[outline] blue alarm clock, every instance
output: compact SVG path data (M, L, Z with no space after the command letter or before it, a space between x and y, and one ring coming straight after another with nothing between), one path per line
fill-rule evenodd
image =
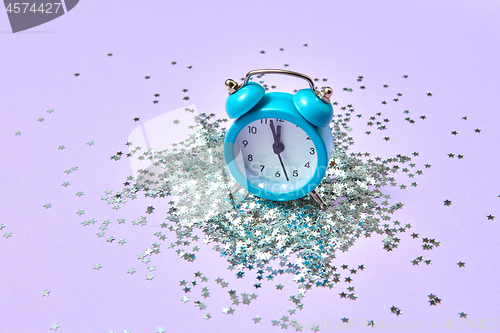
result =
M276 201L285 201L297 199L311 194L318 203L326 205L314 189L319 185L325 174L333 147L333 138L329 125L333 116L333 110L330 100L332 89L328 87L318 92L312 80L307 75L287 70L269 69L267 70L254 70L247 73L243 83L239 86L233 79L228 79L225 83L230 93L224 106L229 118L236 119L229 129L225 138L224 151L225 162L231 174L239 185L258 197ZM259 74L281 74L297 77L308 81L310 88L300 90L294 95L282 92L265 93L265 89L257 83L249 82L250 77Z

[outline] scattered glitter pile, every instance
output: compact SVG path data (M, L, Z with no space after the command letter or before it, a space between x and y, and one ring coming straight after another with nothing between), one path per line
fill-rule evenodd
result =
M195 229L201 230L205 236L204 243L215 242L214 248L229 262L231 270L237 269L236 277L242 278L247 270L258 268L258 281L262 279L264 267L269 273L267 280L282 274L293 274L298 286L298 293L289 297L298 310L303 308L301 301L307 290L314 286L331 288L340 281L340 274L332 263L336 250L347 251L361 235L369 237L373 232L386 236L382 245L388 252L397 247L399 240L395 234L404 232L412 226L407 224L403 227L399 221L391 222L391 214L403 207L402 203L389 204L390 197L380 190L385 185L397 186L395 179L388 174L399 172L399 165L411 161L410 157L399 155L388 159L362 160L370 153L348 153L349 147L355 142L347 135L351 129L348 125L354 109L350 106L341 108L345 113L336 115L331 124L335 147L324 179L317 190L328 203L328 209L323 210L309 197L287 202L275 202L255 197L242 189L233 196L229 191L234 182L227 170L223 156L224 141L226 129L219 125L227 119L212 120L215 114L195 116L197 127L186 140L175 145L174 149L159 151L150 149L141 153L141 146L131 150L129 156L140 154L139 159L150 159L157 171L140 170L138 178L129 177L125 188L115 193L108 191L102 199L115 206L136 198L138 192L143 192L146 197L159 198L170 197L170 209L162 228L175 232L178 241L169 245L168 249L175 249L179 256L188 261L196 260L195 252L182 247L198 236L193 235ZM160 252L161 243L155 243L142 257ZM343 296L355 300L354 287L349 287L349 292ZM166 239L162 232L156 232L158 239ZM253 286L260 289L262 283L258 282ZM140 224L146 224L145 218L141 218ZM295 323L296 330L302 328Z

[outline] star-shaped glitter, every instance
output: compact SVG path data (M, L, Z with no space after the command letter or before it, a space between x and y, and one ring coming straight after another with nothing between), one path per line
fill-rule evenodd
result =
M147 80L150 79L150 76L145 76L146 81Z
M132 275L137 271L133 268L132 268L128 270L127 273Z
M165 328L163 327L158 327L157 331L155 332L158 333L162 333L166 332Z
M396 314L398 316L402 314L401 310L398 308L394 306L393 305L390 309L392 314L393 313Z
M56 331L60 326L60 324L59 326L56 322L56 324L52 324L50 328L50 330L52 330Z
M100 270L98 269L102 268L102 265L98 264L94 265L93 269Z
M7 238L12 237L12 232L7 232L2 236L5 237L7 240Z
M487 216L488 220L494 220L495 216L492 216L491 214Z
M230 307L223 307L222 310L222 312L228 314L232 314L234 313L234 309L233 309Z
M50 208L51 208L51 204L49 203L46 204L42 206L47 209Z
M449 200L447 198L444 202L445 207L446 206L450 206L452 202Z
M80 75L80 73L75 73L74 75L75 77L79 77Z
M463 312L461 312L460 314L459 312L460 318L467 318L467 314Z
M460 267L459 268L465 267L465 263L460 261L456 264Z
M259 323L260 323L261 319L261 318L257 316L251 320L255 321L254 322L254 324Z
M45 290L41 292L42 296L42 297L49 296L49 295L51 291L50 291L46 289Z
M211 317L212 316L208 313L206 314L204 314L203 319L209 320Z

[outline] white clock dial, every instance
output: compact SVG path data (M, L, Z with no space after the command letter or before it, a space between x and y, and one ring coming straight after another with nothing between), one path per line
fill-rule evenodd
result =
M235 142L234 153L236 165L243 176L255 186L276 193L283 193L295 191L308 183L315 173L317 165L317 155L316 148L304 130L293 123L281 119L271 118L265 118L249 123L238 135Z

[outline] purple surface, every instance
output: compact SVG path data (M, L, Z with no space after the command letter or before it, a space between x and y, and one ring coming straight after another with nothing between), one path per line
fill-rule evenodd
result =
M12 232L12 238L0 237L0 332L44 332L57 322L59 332L155 332L162 326L169 332L275 332L270 320L283 316L292 304L287 297L297 291L291 276L283 276L255 291L252 278L238 280L210 245L202 247L195 262L187 263L166 249L151 261L157 268L153 282L145 279L149 272L136 256L156 240L154 227L131 226L130 221L141 216L149 204L157 208L149 219L158 225L168 211L160 201L140 199L144 204L125 205L117 212L100 199L106 189L118 190L132 171L129 160L111 161L108 157L122 150L129 134L137 125L134 116L144 121L174 109L195 103L198 111L224 116L225 78L240 78L251 68L287 68L328 80L340 105L351 103L363 117L352 121L355 149L384 157L419 152L414 162L425 174L415 177L419 187L411 187L405 174L397 175L408 187L405 191L389 187L383 190L406 206L393 217L414 227L401 236L400 248L388 253L382 249L381 235L359 240L347 253L338 253L336 266L365 264L366 269L352 276L358 300L341 300L338 294L348 286L345 282L333 289L312 289L304 298L305 309L292 317L305 324L317 322L326 327L346 316L352 322L371 320L392 324L422 322L424 331L435 331L428 323L438 321L440 331L447 320L457 319L459 331L484 330L485 320L499 319L498 297L500 215L498 101L500 6L496 1L353 1L188 2L100 1L82 1L65 16L30 30L12 35L6 12L0 20L0 137L0 170L4 177L1 188L0 213L5 227L0 233ZM200 290L184 305L179 280L191 280L198 269L208 276L211 295L206 312L192 306ZM260 295L250 306L239 305L233 315L222 314L221 307L231 305L226 291L213 281L220 276L230 283L229 289ZM364 135L369 117L379 111L390 120L387 131ZM109 218L113 222L107 231L118 239L111 244L95 236L98 223ZM422 251L423 237L434 238L442 245L431 251ZM275 79L280 89L302 88L300 81ZM421 254L433 264L413 266L411 261ZM441 305L429 306L427 295L433 293L442 299ZM82 220L96 217L96 226L81 227ZM405 122L404 109L409 109L416 124ZM394 305L404 312L398 318L388 310ZM359 89L358 75L364 75L365 91ZM154 93L161 93L160 104L152 104ZM469 314L464 328L458 312ZM276 291L274 285L284 280L284 291ZM398 92L404 93L399 103L391 102ZM449 158L448 153L463 154L465 159ZM63 171L77 165L78 170L68 175ZM201 315L209 311L213 318L206 322ZM489 331L500 331L500 326L490 323ZM119 217L127 218L126 225L116 225ZM257 315L263 318L259 325L250 320ZM50 296L40 297L44 289L51 290ZM116 243L121 237L128 241L122 246ZM132 266L138 271L132 275L126 273ZM447 198L453 202L449 207L442 205ZM459 260L466 263L466 268L457 267ZM413 241L411 231L421 236ZM81 218L74 212L85 209Z

